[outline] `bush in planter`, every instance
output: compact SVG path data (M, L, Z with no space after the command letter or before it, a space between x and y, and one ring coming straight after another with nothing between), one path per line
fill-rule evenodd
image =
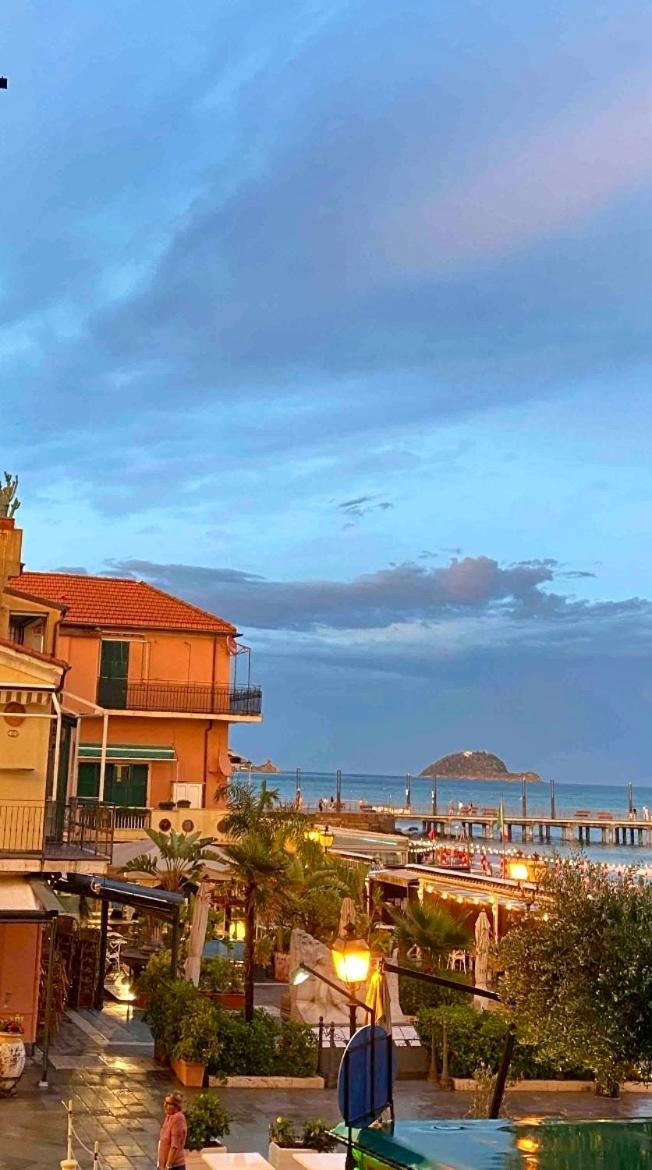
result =
M220 1144L222 1138L230 1132L230 1115L224 1108L218 1096L211 1092L200 1092L186 1109L185 1113L188 1129L186 1144L188 1149L197 1150Z
M172 980L168 978L155 983L149 997L149 1002L144 1017L150 1028L154 1041L161 1045L169 1055L181 1039L183 1021L193 1013L198 1002L204 1003L194 985L184 980Z
M242 992L244 985L242 971L235 963L225 957L214 957L202 959L199 987L203 990L215 992Z
M317 1070L317 1039L310 1026L294 1021L282 1021L276 1044L276 1075L304 1077L315 1075Z
M299 1139L292 1120L286 1116L282 1115L276 1118L269 1126L269 1136L270 1140L282 1148L299 1148Z
M336 1147L336 1141L329 1132L330 1128L328 1123L319 1118L309 1119L305 1122L301 1136L298 1135L292 1120L286 1116L282 1115L269 1125L269 1139L281 1148L287 1149L294 1148L309 1149L318 1152L330 1152Z
M293 1076L302 1077L315 1075L317 1060L317 1040L309 1026L289 1021L280 1022L258 1008L251 1023L246 1022L242 1013L228 1013L217 1010L217 1036L219 1044L219 1054L209 1062L209 1073L218 1077L245 1075L250 1076Z
M467 993L458 993L453 990L433 984L429 984L407 976L399 976L399 1000L403 1011L408 1015L417 1015L422 1009L453 1005L468 1006L468 1000ZM472 982L471 977L462 972L445 970L440 973L448 979L467 985ZM404 965L412 967L416 970L422 969L415 964L408 961L403 961Z
M218 1018L216 1010L213 1005L198 996L195 1003L180 1021L179 1037L172 1049L173 1060L200 1064L205 1066L219 1057L220 1045L217 1033L218 1025Z

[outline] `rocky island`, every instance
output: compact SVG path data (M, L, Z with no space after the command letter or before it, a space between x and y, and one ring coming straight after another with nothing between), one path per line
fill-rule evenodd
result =
M444 756L429 765L419 775L423 777L444 777L460 779L516 781L524 779L529 783L542 781L540 775L533 771L514 772L510 771L504 761L494 754L483 750L467 750Z

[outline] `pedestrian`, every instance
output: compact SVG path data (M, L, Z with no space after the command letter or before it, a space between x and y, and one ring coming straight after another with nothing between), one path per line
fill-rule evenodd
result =
M329 803L330 809L332 812L335 808L335 800L333 796L331 795Z
M187 1124L183 1109L183 1100L181 1094L177 1092L171 1092L165 1095L164 1104L164 1119L161 1127L158 1147L157 1166L158 1170L185 1170L186 1163L185 1156L185 1146L187 1134Z
M644 804L642 807L642 812L643 818L646 822L650 820L650 815L648 807Z
M320 798L318 804L318 810L321 814L324 810L324 803L323 798Z

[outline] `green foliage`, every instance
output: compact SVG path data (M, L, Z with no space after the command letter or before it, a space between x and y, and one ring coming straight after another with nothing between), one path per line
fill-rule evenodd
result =
M179 833L172 829L167 833L151 829L146 829L146 834L156 846L160 855L160 866L158 861L145 854L133 859L121 868L123 872L143 871L159 875L162 888L175 892L180 891L187 882L196 880L201 873L205 860L218 860L218 855L210 850L214 843L213 837L202 838L198 831L189 834Z
M468 994L452 990L405 976L399 976L399 998L402 1009L407 1015L415 1015L424 1008L433 1008L453 1004L468 1004ZM472 980L465 973L445 970L440 973L453 981L468 985ZM408 960L402 960L402 965L419 970L418 966Z
M217 1009L208 1001L198 996L191 1008L184 1015L180 1022L178 1038L171 1050L173 1059L199 1063L206 1065L218 1058L220 1047L218 1032L219 1017Z
M288 1116L280 1115L269 1126L269 1137L271 1142L275 1142L281 1148L299 1148L299 1139L293 1122Z
M226 1135L230 1132L230 1115L223 1106L217 1094L210 1092L202 1092L195 1097L185 1110L188 1129L186 1145L189 1150L198 1150L220 1141Z
M162 982L170 982L171 954L170 950L163 950L151 955L147 965L137 978L136 984L138 992L142 995L150 996L157 991Z
M457 1077L475 1077L479 1069L492 1076L497 1071L503 1054L508 1026L508 1020L503 1012L495 1010L477 1012L469 1002L423 1009L417 1015L417 1030L423 1045L430 1045L433 1029L440 1057L442 1049L442 1027L445 1023L448 1038L449 1066L451 1075ZM577 1060L554 1067L542 1058L537 1050L517 1039L510 1066L510 1077L551 1080L563 1075L563 1079L588 1079L586 1070L579 1067Z
M151 1030L154 1040L162 1044L170 1054L181 1039L181 1025L185 1017L192 1012L200 996L194 985L184 980L172 980L168 978L160 978L152 988L147 1009L144 1017Z
M256 939L254 950L255 963L259 966L265 968L269 966L272 960L274 949L274 939L272 935L263 935Z
M293 1121L285 1115L280 1115L269 1126L269 1140L284 1148L298 1148L309 1149L319 1152L330 1152L335 1148L336 1142L330 1133L330 1125L322 1119L316 1118L306 1120L300 1137L297 1132Z
M336 1141L330 1133L331 1125L320 1118L306 1119L303 1130L301 1145L305 1148L320 1152L330 1152L335 1149Z
M208 1064L211 1074L221 1077L241 1075L260 1076L282 1075L303 1077L315 1075L317 1059L317 1040L309 1027L292 1021L279 1021L262 1010L255 1010L252 1021L248 1023L241 1013L230 1013L220 1012L217 1033L219 1044L219 1054Z
M452 950L464 949L471 945L473 937L466 920L453 917L445 908L434 903L413 901L409 903L404 911L390 909L395 928L395 936L400 952L405 955L414 945L421 951L423 970L430 971L439 966Z
M635 1074L646 1080L652 1076L652 888L610 879L600 867L584 862L580 865L558 867L548 874L542 892L547 914L530 917L506 936L501 945L500 960L503 971L499 989L523 1041L535 1046L544 1060L555 1066L580 1063L593 1072L599 1085L611 1092L622 1079Z
M243 977L241 969L232 961L224 957L217 956L202 959L199 985L200 989L218 992L241 992L243 988Z

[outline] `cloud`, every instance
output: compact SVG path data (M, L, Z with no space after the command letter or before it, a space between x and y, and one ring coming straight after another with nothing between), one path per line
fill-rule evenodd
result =
M385 512L395 507L391 502L379 499L378 495L366 495L344 501L336 505L337 509L343 512L349 521L342 527L346 529L353 527L357 521L367 514L377 511Z
M236 570L177 564L165 565L133 560L110 563L110 573L138 576L216 612L224 614L243 628L313 635L324 642L325 653L341 655L355 646L356 653L373 647L378 656L407 648L412 655L466 653L475 647L517 644L545 645L553 639L562 644L585 647L597 633L618 628L637 639L652 625L652 603L636 598L615 602L587 602L548 590L555 578L555 562L547 558L502 566L490 557L453 558L447 566L427 568L414 561L364 574L347 581L309 580L279 581Z

